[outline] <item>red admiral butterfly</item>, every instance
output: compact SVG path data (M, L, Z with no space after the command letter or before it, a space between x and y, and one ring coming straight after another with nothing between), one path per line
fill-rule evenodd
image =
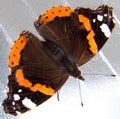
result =
M66 6L53 7L47 11L43 14L39 16L38 20L36 20L34 24L38 32L44 39L44 41L40 41L38 38L28 31L23 31L15 42L10 53L8 64L11 70L11 74L8 77L8 85L9 91L8 89L7 97L2 104L5 112L14 115L25 112L29 110L33 107L35 107L39 105L48 99L57 92L66 81L70 75L76 78L83 80L81 73L78 67L82 65L91 59L99 51L110 36L113 29L115 25L115 21L112 15L112 8L104 5L95 9L83 8L79 7L75 9L70 8Z

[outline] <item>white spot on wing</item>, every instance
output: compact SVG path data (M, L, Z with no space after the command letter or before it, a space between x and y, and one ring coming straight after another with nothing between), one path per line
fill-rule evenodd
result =
M18 111L16 111L16 112L18 117L20 114L22 113Z
M13 100L12 105L15 105L15 102Z
M108 25L107 25L104 23L100 26L101 30L107 38L110 37L111 33L109 28Z
M113 23L116 24L116 21L113 17Z
M25 98L24 99L22 102L24 106L28 108L32 108L37 107L35 106L37 105L30 100L31 99Z
M20 98L21 97L17 94L15 94L13 95L14 99L15 100L19 100Z
M107 13L105 13L104 16L107 17Z
M96 19L93 19L94 24L96 21Z
M22 89L19 89L18 91L19 93L22 92Z
M103 16L101 15L97 15L97 17L98 21L102 21L103 20Z

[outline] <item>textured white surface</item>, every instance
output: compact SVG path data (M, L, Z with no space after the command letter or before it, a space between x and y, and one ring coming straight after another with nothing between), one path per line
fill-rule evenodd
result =
M107 4L113 7L116 20L117 24L111 37L102 50L96 57L86 64L80 68L82 71L85 78L85 82L81 82L81 89L84 106L85 107L81 107L81 101L79 95L79 89L78 82L74 79L71 76L66 83L62 88L60 92L60 101L57 101L57 95L55 95L50 99L38 107L31 111L25 114L18 117L14 117L9 115L6 115L3 111L1 104L0 107L0 119L19 119L17 118L24 119L40 119L44 118L45 119L50 118L54 119L58 118L83 119L120 119L120 76L119 78L120 72L120 52L119 54L120 48L120 39L119 41L120 33L120 13L119 15L120 7L119 9L120 1L118 0L91 0L93 1L87 0L41 0L1 0L0 3L0 105L5 96L5 94L8 72L7 61L10 47L13 42L24 29L28 30L32 32L38 36L33 24L37 17L47 9L53 6L60 5L68 5L74 8L79 6L84 7L88 7L92 8L97 7L103 4ZM117 78L108 76L112 74L117 75Z

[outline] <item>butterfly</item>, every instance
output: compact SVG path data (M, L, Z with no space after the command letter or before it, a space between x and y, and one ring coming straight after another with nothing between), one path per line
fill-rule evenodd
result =
M39 38L38 38L29 31L23 31L18 38L14 43L10 52L8 63L8 65L11 70L11 72L8 77L8 90L6 99L3 102L4 112L14 115L18 115L19 113L23 113L39 105L47 100L58 91L61 87L65 83L69 76L72 76L81 80L85 80L84 79L78 67L84 64L88 61L94 56L95 56L109 38L115 25L115 20L112 14L112 7L107 6L106 4L95 9L86 8L80 7L73 9L67 6L57 6L51 8L41 15L39 17L34 23L36 29L39 34L43 37L43 41Z

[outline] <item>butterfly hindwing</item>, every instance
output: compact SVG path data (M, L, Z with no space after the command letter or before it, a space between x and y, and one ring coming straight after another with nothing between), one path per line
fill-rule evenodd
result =
M52 8L38 18L39 19L35 22L35 26L39 34L43 36L45 38L57 44L69 55L74 59L75 63L79 65L80 66L88 61L94 56L95 56L105 43L110 36L113 28L115 25L114 19L112 15L112 8L105 5L101 6L96 9L83 8L79 7L74 10L71 13L71 9L67 10L69 11L69 15L65 15L61 12L65 12L63 8L64 7L58 7ZM54 9L59 12L60 16L61 17L55 15L57 14L54 14L54 20L50 20L49 18L52 13L52 12Z
M77 15L73 12L69 13L71 14L65 16L59 17L58 16L53 19L55 20L45 23L44 22L42 18L42 16L35 22L35 26L39 34L43 36L44 38L49 40L53 42L61 47L69 57L74 58L75 62L77 63L78 60L81 55L86 47L87 47L87 40L85 43L85 39L87 32L88 31L85 31L84 27L81 23L80 25ZM66 11L60 7L56 7L49 10L55 9L56 11L60 11L61 9L61 15L63 11L64 12ZM39 26L38 24L40 24L42 22L44 23ZM68 9L68 11L71 11L71 9Z

